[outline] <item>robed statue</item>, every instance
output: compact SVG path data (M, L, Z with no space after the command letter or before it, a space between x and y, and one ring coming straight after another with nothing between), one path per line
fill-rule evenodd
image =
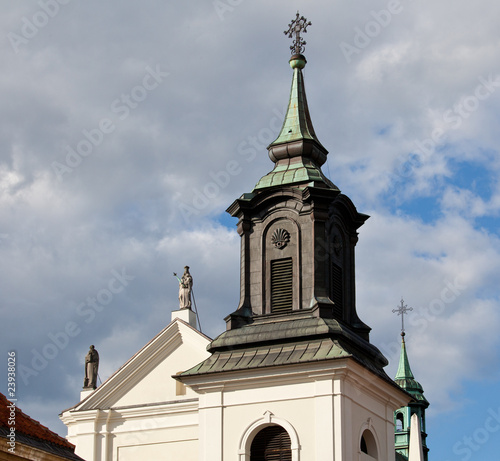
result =
M85 371L84 388L96 389L99 361L99 356L98 352L94 347L92 344L85 358Z
M185 266L185 270L183 275L179 282L179 299L180 309L191 309L191 295L193 284L193 280L191 275L189 272L189 267Z

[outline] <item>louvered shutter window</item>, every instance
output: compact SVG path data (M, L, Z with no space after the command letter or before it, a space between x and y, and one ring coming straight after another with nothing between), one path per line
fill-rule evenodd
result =
M260 431L255 437L251 446L250 461L291 461L291 440L286 430L280 426L269 426Z
M335 305L334 309L337 314L341 313L343 306L343 297L342 274L342 268L336 264L332 264L332 298L331 298Z
M282 313L292 311L293 303L293 277L292 258L288 258L284 259L271 261L271 313Z

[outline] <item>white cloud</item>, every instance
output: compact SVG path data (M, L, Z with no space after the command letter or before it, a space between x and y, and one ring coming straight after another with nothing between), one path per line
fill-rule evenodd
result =
M449 213L455 213L472 218L488 216L497 216L500 206L500 196L496 192L491 196L489 200L485 200L473 190L456 187L447 187L442 196L441 205L444 210Z
M390 359L389 373L394 375L399 358L398 329L401 319L390 312L396 308L401 295L414 310L406 317L407 339L410 351L410 360L416 379L423 384L428 398L433 404L433 411L449 410L460 403L453 400L452 396L461 389L464 377L471 378L485 372L489 365L499 360L497 353L499 342L496 333L500 325L500 314L498 310L497 275L500 270L500 243L497 238L475 229L469 222L456 216L447 216L432 224L425 224L408 216L391 216L375 212L360 231L360 242L358 246L358 283L357 287L358 311L362 319L374 328L371 339Z

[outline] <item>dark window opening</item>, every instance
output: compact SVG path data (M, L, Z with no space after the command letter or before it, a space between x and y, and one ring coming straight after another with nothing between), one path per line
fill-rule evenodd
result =
M283 427L275 425L273 426L269 426L261 430L255 437L251 444L250 457L250 461L291 461L291 441L288 433Z
M400 432L404 430L404 419L403 414L399 413L398 413L396 417L396 432Z
M374 436L371 431L367 429L363 433L361 437L360 444L360 451L366 454L375 459L379 458L378 457L378 452L376 442Z
M368 454L368 451L365 439L363 436L361 439L360 446L360 448L363 453Z

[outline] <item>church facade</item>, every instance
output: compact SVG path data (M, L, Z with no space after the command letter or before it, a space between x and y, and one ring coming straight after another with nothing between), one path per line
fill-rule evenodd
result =
M189 308L172 312L172 322L100 386L95 390L83 389L80 403L62 412L61 418L68 428L68 440L76 446L75 452L86 461L100 461L174 460L178 459L197 460L199 431L198 396L193 390L174 380L171 376L209 357L206 348L210 340L196 329L196 317Z
M227 210L238 219L237 230L241 237L240 301L237 308L226 317L226 331L212 341L197 330L194 315L188 307L174 313L172 323L96 390L85 390L81 403L62 413L61 418L68 427L68 439L77 446L76 453L88 461L147 459L162 460L178 459L207 461L324 460L395 460L395 411L403 413L413 399L411 394L387 376L384 369L388 361L370 341L370 328L358 317L355 300L355 250L359 228L368 218L321 172L328 153L315 134L308 108L302 71L306 64L300 31L311 24L297 14L288 32L295 37L290 64L293 74L288 110L279 136L267 149L275 167L258 181L253 191L243 194Z

